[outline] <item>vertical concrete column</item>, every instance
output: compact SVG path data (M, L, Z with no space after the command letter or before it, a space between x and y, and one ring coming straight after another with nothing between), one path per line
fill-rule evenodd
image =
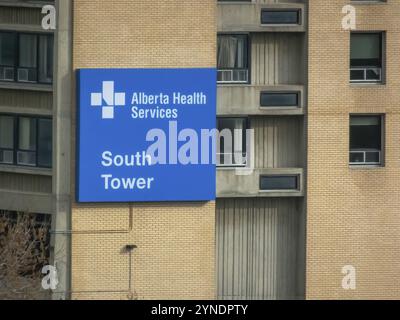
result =
M54 76L53 86L54 90L53 111L53 221L52 225L53 235L52 240L53 250L53 264L57 266L59 284L53 295L53 299L68 299L70 291L70 271L71 237L70 233L71 225L71 184L71 171L70 167L71 161L71 143L72 133L71 129L72 81L72 58L71 54L72 34L72 0L56 0L57 16L57 29L55 33L55 53Z

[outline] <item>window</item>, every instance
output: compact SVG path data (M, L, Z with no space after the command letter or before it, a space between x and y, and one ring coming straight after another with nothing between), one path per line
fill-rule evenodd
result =
M18 138L17 164L31 166L35 166L36 160L36 154L37 146L36 142L37 138L37 132L36 119L33 118L19 117Z
M350 68L350 78L351 82L370 82L374 83L382 81L382 75L383 61L382 56L383 46L382 33L353 33L351 35L351 50L350 57L351 55Z
M39 127L38 138L39 143L38 146L38 162L39 166L48 167L52 166L52 119L38 119L38 129Z
M299 177L298 175L265 175L260 177L260 190L265 191L274 191L295 190L299 190L299 185L298 181Z
M52 35L42 34L6 32L0 32L0 80L3 81L31 83L43 83L47 84L52 83L53 69L53 51L54 41Z
M7 164L14 164L14 118L7 116L0 116L0 163Z
M247 162L246 133L248 126L248 122L246 118L217 118L217 124L219 135L217 150L220 150L217 154L217 165L220 166L231 167L246 166Z
M261 92L260 98L261 96L260 103L261 107L299 107L299 97L300 93L298 92Z
M350 116L350 165L378 165L382 164L382 135L382 116Z
M0 163L3 164L50 168L52 165L52 120L48 118L39 118L23 116L0 115Z
M217 61L218 75L218 83L247 83L249 79L248 60L248 35L231 35L225 34L223 35L218 35Z
M269 25L270 24L300 24L300 10L296 9L297 10L281 10L267 9L263 9L261 12L261 24Z

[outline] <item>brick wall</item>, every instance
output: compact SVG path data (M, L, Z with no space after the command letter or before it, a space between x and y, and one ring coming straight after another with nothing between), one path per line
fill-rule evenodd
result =
M350 33L341 28L342 7L351 2L340 0L320 1L310 0L309 53L308 160L308 214L307 237L307 295L308 299L361 298L400 298L400 218L400 169L400 68L398 55L400 51L400 1L391 1L381 4L355 5L357 9L357 30L386 31L386 85L370 85L358 86L349 84ZM370 113L385 114L385 168L353 169L349 167L349 117L350 113ZM342 277L341 270L344 265L353 265L357 272L357 290L344 291L341 286Z
M147 204L127 204L84 206L75 204L72 210L72 287L74 299L214 299L215 292L215 202L203 203ZM216 4L214 0L194 1L166 0L152 3L146 0L87 1L74 0L74 29L73 60L74 70L78 68L109 68L113 67L130 68L215 67L216 47L216 29L215 16ZM139 246L132 254L132 264L129 263L129 254L123 250L128 243ZM128 290L130 281L132 290Z

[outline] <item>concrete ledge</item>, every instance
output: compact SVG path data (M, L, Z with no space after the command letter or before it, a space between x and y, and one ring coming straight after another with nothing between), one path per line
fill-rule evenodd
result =
M251 2L246 3L242 2L235 3L229 2L218 2L218 13L217 20L218 22L217 26L218 32L306 32L305 19L305 8L304 4L298 3L274 4L263 4ZM261 25L261 10L265 8L272 9L301 9L300 25Z
M0 113L5 113L23 115L28 115L45 116L49 117L53 115L53 114L52 110L46 109L27 108L19 107L15 107L1 106L0 104Z
M12 82L0 81L0 89L24 90L31 91L35 91L52 92L53 90L53 86L51 85L32 83Z
M304 197L304 170L301 168L285 168L263 169L254 169L253 173L246 175L238 175L235 168L217 168L217 197L220 198L243 197ZM260 191L259 187L261 175L281 175L294 174L299 175L299 184L300 182L299 190L295 191Z
M219 85L217 91L218 98L217 101L217 115L234 115L238 116L243 115L300 115L304 114L305 98L305 93L304 86L300 85L289 85L267 86L243 85ZM278 92L281 91L295 91L300 92L300 107L260 107L260 94L264 91Z
M23 174L35 175L46 176L52 176L52 169L43 168L35 167L26 167L20 166L8 165L0 164L0 172L5 172Z
M0 3L0 7L14 7L33 8L41 8L46 5L53 5L56 3L55 2L50 0L48 1L26 1L28 0L20 1L13 1L9 0L11 1L1 1Z
M52 209L53 199L52 194L19 192L7 190L0 190L0 201L2 210L18 211L31 213L35 213L52 214Z

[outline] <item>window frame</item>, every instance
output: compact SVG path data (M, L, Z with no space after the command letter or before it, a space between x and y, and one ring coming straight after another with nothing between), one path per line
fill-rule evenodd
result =
M302 19L303 13L301 8L263 8L261 9L260 18L260 22L261 26L301 26L302 24ZM293 12L297 13L297 22L295 23L279 22L271 23L267 23L263 21L263 13L265 12Z
M216 167L220 169L223 168L242 168L247 166L247 159L249 159L248 153L252 151L247 149L247 132L250 128L250 121L249 117L243 116L218 116L217 119L217 126L218 133L220 133L219 131L218 120L223 119L240 119L244 122L244 127L242 137L242 147L244 146L244 150L242 149L242 154L246 154L246 163L244 164L224 164L220 162L218 157L222 154L221 152L219 143L221 142L219 135L218 138L218 142L217 146L220 148L217 148L216 165ZM232 154L232 158L234 161L234 151ZM234 141L232 141L232 142L234 146ZM227 129L229 128L225 128L223 129Z
M251 37L250 33L243 32L245 33L235 32L231 33L229 32L221 32L217 34L217 64L216 62L217 70L217 84L219 85L240 84L244 85L249 84L251 84ZM245 37L246 39L246 51L247 59L245 60L247 65L247 80L245 81L218 81L218 74L220 71L239 70L244 70L246 69L236 68L219 68L218 63L218 37L220 37L221 36L238 36Z
M301 108L301 101L302 97L301 95L301 91L297 90L272 90L274 91L262 90L264 91L260 91L260 108L264 110L264 109L268 110L269 109L297 109ZM267 105L263 104L263 95L295 95L296 97L296 105Z
M0 64L0 68L14 68L14 77L13 81L9 80L0 79L0 83L16 83L29 85L34 84L48 85L52 85L54 81L54 58L55 52L54 33L44 32L17 31L16 31L0 30L0 34L10 34L14 35L15 39L14 56L14 65L4 65ZM35 68L21 67L20 64L20 39L21 35L34 35L36 39L36 81L18 81L18 69L33 69ZM40 81L39 71L41 66L40 59L40 36L53 37L53 42L52 55L53 53L52 62L53 70L50 82Z
M385 131L386 116L385 114L377 113L378 114L358 113L351 113L349 117L349 148L348 146L349 153L348 162L350 168L376 168L385 167L385 139L386 141L385 135L386 129ZM351 149L351 117L375 117L379 118L380 122L380 139L381 147L379 151L380 155L380 163L372 162L366 162L366 161L359 163L350 161L350 156L352 152L368 152L368 150L361 150L363 149L357 150Z
M385 84L386 62L386 31L377 31L369 30L367 31L350 31L350 49L349 56L350 54L349 69L349 80L350 84L354 85L373 84L380 85ZM379 45L381 65L380 67L367 67L369 66L361 67L352 67L351 58L351 37L356 34L362 34L379 35L380 41L380 47ZM359 70L364 71L365 75L366 75L367 69L380 69L380 79L376 80L372 79L368 80L366 76L364 80L353 80L350 73L354 70Z
M260 192L267 192L271 193L276 192L300 192L301 190L301 175L299 174L281 174L277 173L275 174L261 174L259 177L259 188ZM265 178L269 178L271 177L277 178L284 177L291 177L296 179L296 188L292 189L263 189L262 186L262 179Z
M53 158L50 165L51 166L39 165L39 131L40 133L39 123L41 119L50 120L53 128L52 116L41 116L26 114L20 114L0 113L0 117L13 117L13 149L3 148L0 147L0 151L4 150L13 152L13 163L0 163L1 166L10 166L26 168L34 168L53 169ZM26 118L35 120L35 127L36 131L35 144L35 151L29 150L19 149L19 141L20 137L19 133L20 123L20 118ZM35 153L35 165L21 164L18 163L18 153L20 152ZM53 154L53 130L52 128L52 156Z

